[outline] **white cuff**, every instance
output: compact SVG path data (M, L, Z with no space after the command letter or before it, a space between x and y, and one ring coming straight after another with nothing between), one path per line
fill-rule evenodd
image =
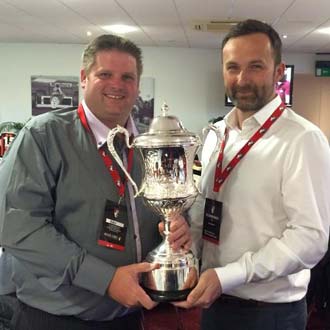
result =
M221 283L222 293L225 293L240 285L245 283L246 281L246 270L237 262L233 263L232 263L225 265L227 266L215 268L215 270L219 279L220 283Z

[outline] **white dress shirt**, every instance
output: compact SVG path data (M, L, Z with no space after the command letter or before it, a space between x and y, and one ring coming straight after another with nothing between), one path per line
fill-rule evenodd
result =
M223 292L246 299L252 299L269 302L286 302L299 300L305 296L310 277L310 270L321 258L327 250L330 219L330 152L327 140L319 128L287 108L282 115L250 150L232 171L218 193L213 192L214 173L219 150L214 150L217 136L212 131L207 135L202 154L203 170L201 184L202 195L191 209L190 213L196 253L202 248L202 259L203 269L214 268L220 280ZM226 124L230 134L224 151L223 169L255 132L282 102L278 96L268 104L243 122L241 131L238 127L235 108L220 122L216 124L223 137ZM223 202L219 245L201 239L205 197Z

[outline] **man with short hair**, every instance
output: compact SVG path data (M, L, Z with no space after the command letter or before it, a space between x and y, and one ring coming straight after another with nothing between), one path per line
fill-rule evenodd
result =
M310 277L310 270L321 258L327 250L330 218L330 153L327 139L317 127L286 107L275 91L276 84L284 74L285 66L281 58L281 41L277 32L268 24L254 20L246 20L234 26L222 42L222 64L225 90L235 106L222 121L215 124L221 138L218 150L214 150L217 138L212 130L207 136L202 153L203 172L201 182L202 198L197 201L190 211L192 232L197 251L202 248L202 273L198 284L185 301L176 305L183 307L200 306L204 308L201 322L203 330L304 330L306 326L306 304L305 297Z
M103 35L92 41L84 51L81 73L81 83L85 98L77 110L57 110L31 119L13 142L0 167L0 206L1 244L12 259L12 279L16 286L16 294L20 304L13 328L21 330L90 329L132 330L141 329L141 306L150 309L156 305L139 284L139 275L143 272L152 271L156 266L143 261L147 253L161 241L158 229L159 217L144 206L141 196L135 199L131 185L108 151L106 140L110 129L118 125L124 126L132 136L137 134L130 112L139 93L139 83L142 72L141 50L133 43L121 37L110 35ZM114 142L116 148L133 179L139 184L142 179L143 171L139 153L127 148L122 138L118 135ZM183 218L178 217L172 221L169 239L174 249L181 247L189 248L191 241L188 227Z

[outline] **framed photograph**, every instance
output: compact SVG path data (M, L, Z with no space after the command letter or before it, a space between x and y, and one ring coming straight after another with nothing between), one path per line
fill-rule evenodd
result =
M139 132L139 133L143 133L147 131L152 120L154 116L154 78L148 77L142 77L140 81L140 94L133 108L132 113L133 118Z
M276 91L279 96L280 96L282 100L287 106L291 107L293 102L293 87L294 69L294 65L286 65L285 73L284 74L281 80L277 83L276 87Z
M31 76L31 89L32 111L32 115L39 115L39 114L58 109L72 107L77 107L79 100L79 81L78 77L66 76Z

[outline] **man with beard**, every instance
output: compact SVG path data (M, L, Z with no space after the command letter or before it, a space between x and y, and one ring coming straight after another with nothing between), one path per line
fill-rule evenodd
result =
M279 96L275 92L275 86L284 74L285 66L281 59L281 41L277 32L270 25L254 20L246 20L233 27L222 42L222 64L225 89L235 106L221 122L215 124L221 136L219 147L215 151L216 135L211 131L207 136L202 154L203 172L201 182L202 195L192 208L190 213L192 230L197 252L202 252L202 273L198 284L184 302L176 303L182 307L200 306L206 308L202 315L202 330L244 330L304 330L306 325L306 306L305 297L310 277L310 270L322 257L327 250L330 213L330 154L327 139L317 127L284 106Z

